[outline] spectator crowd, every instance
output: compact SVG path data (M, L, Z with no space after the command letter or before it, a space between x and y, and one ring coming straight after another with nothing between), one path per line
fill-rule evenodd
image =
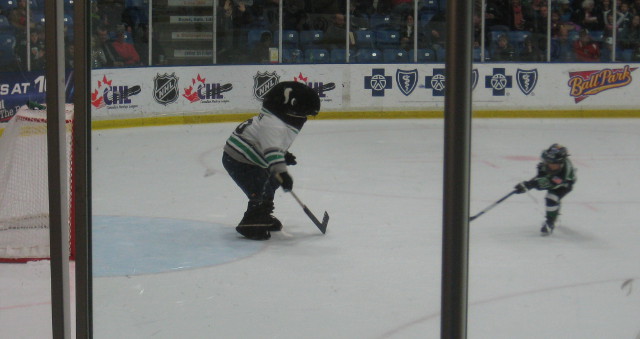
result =
M443 62L446 48L446 0L419 0L417 14L412 0L351 0L349 9L345 0L220 0L217 8L190 6L188 1L153 5L153 20L148 20L149 0L92 0L91 5L91 67L98 68L162 65L287 63L371 62L380 63L409 62ZM485 0L474 0L474 60L493 62L610 62L614 52L616 61L640 61L640 0L552 0L550 9L546 0ZM43 70L45 63L44 0L30 0L28 9L26 0L0 0L0 71ZM67 0L65 4L65 30L67 67L73 68L73 1Z

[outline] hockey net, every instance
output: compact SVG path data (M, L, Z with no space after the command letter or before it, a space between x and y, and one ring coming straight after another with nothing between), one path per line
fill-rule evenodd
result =
M32 260L48 259L50 255L49 234L49 210L47 136L47 110L36 110L23 106L0 132L0 262L24 262ZM74 259L75 249L72 190L73 186L72 172L73 104L65 104L67 164L67 180L68 184L67 195L70 209L69 220L70 258Z

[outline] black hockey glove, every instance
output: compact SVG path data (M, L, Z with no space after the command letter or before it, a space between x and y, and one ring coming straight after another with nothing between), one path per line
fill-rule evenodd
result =
M297 165L296 156L291 153L287 151L284 156L285 161L286 165Z
M528 190L525 184L525 182L520 182L522 183L518 183L514 188L516 194L520 194L524 193Z
M519 194L524 193L530 189L535 188L537 188L537 182L534 178L532 180L520 182L514 188L514 189L518 195Z
M276 177L281 184L282 187L285 192L288 192L292 190L293 183L293 179L292 178L288 173L289 172L282 172L277 174L276 173Z

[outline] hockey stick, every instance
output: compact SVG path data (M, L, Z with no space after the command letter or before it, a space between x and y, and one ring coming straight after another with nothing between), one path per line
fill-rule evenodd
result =
M298 203L303 209L304 211L323 234L325 234L328 223L329 217L328 213L325 211L322 222L319 221L307 207L298 197L291 189L290 191L289 191Z
M469 221L472 221L485 213L508 198L514 194L518 193L517 192L516 190L511 191L511 192L492 204L477 214L469 218Z

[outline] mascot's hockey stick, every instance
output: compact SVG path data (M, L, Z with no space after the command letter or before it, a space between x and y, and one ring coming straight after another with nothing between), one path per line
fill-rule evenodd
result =
M292 190L290 191L289 191L301 207L302 207L304 211L323 234L325 234L328 223L329 217L328 213L325 211L322 222L319 221L307 207L298 197Z
M472 221L485 213L508 198L514 194L518 193L516 192L518 191L514 190L508 194L492 204L477 214L469 218L469 221Z

